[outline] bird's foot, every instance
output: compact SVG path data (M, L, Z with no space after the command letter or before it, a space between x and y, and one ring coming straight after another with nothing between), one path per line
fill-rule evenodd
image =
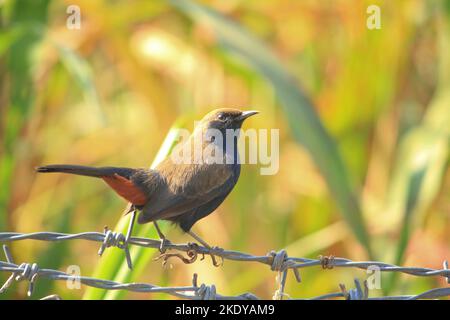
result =
M187 251L188 256L190 252L195 253L196 257L199 253L199 252L198 248L200 247L198 243L192 242L188 242L187 245L190 248ZM205 254L204 253L200 253L202 256L201 261L204 260L205 256Z
M198 254L196 249L194 248L194 244L188 244L189 248L186 252L186 253L188 257L183 256L181 253L165 253L166 250L162 251L160 249L161 253L161 254L154 259L156 261L162 259L163 259L163 265L164 267L169 259L174 257L180 259L183 263L187 264L191 264L195 262L197 258ZM168 243L172 243L170 241L166 239L162 239L162 241L167 241ZM197 243L195 245L198 247Z
M212 247L208 246L204 247L209 251L206 254L210 255L213 265L216 267L222 266L224 261L222 256L217 254L223 253L224 249L217 246ZM189 242L188 245L190 247L198 254L198 250L199 244L193 242ZM205 258L205 253L201 253L203 257L199 260L203 261ZM220 263L216 259L216 255L218 255L220 259Z

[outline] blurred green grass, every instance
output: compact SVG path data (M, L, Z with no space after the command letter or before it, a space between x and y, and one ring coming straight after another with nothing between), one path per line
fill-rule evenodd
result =
M375 258L388 262L438 268L449 255L449 130L449 9L445 1L381 1L382 29L369 31L365 25L367 1L298 2L293 0L273 1L115 1L6 1L0 2L0 230L24 232L41 231L78 232L100 230L107 224L123 230L128 219L118 219L125 204L100 182L76 177L34 175L33 166L45 163L67 162L94 165L147 166L164 141L172 141L181 116L186 127L214 107L227 106L262 110L248 125L255 128L280 128L280 171L274 176L260 176L257 166L244 165L239 183L218 211L194 227L203 237L218 246L260 254L287 246L290 255L314 257L323 253L355 259ZM16 261L37 261L45 267L64 270L68 265L79 264L83 274L121 281L143 281L159 284L187 285L195 271L204 283L215 283L222 294L237 294L248 291L270 298L276 286L273 273L260 267L229 263L216 270L206 260L188 266L177 264L165 269L151 259L153 250L131 250L137 267L129 273L121 250L111 248L99 259L96 244L74 242L53 244L25 241L11 245ZM305 270L300 285L289 278L287 291L291 296L306 297L336 291L340 282L352 283L353 277L365 278L362 271L341 270L323 274L319 269ZM67 298L105 299L145 298L149 295L93 289L69 290L62 284L38 282L35 298L56 292ZM439 280L383 276L383 293L413 293L439 286ZM67 5L80 5L83 26L79 31L65 28ZM189 241L181 232L165 225L172 241ZM135 235L155 237L152 225L136 228ZM17 289L2 297L24 298L25 291ZM164 295L154 295L150 298L168 298Z

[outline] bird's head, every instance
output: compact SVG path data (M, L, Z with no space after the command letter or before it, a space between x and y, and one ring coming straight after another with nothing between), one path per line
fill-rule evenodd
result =
M257 111L242 111L237 109L229 108L223 108L214 110L209 113L201 120L200 124L203 129L217 129L222 131L228 129L240 129L244 121L251 116L260 113Z

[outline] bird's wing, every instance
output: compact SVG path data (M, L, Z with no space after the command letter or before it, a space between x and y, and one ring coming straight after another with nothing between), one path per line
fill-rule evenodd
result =
M218 164L203 165L205 164L174 165L170 166L163 163L159 169L166 178L166 185L155 192L143 209L138 221L141 223L162 219L169 219L181 215L209 202L225 193L228 194L235 184L237 180L235 173L230 166Z
M235 184L229 184L224 188L224 192L208 202L203 204L200 206L190 211L184 213L178 217L172 220L179 224L182 230L186 232L189 231L192 226L199 220L205 217L215 210L224 200L232 190Z

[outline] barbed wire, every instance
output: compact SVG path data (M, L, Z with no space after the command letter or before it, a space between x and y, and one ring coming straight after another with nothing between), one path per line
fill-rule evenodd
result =
M450 272L447 261L444 261L442 269L438 269L415 267L403 267L376 261L353 261L349 259L330 256L322 256L316 259L289 257L286 250L272 251L265 255L257 256L246 253L218 248L208 248L194 243L176 244L171 242L139 237L126 237L121 233L112 231L105 228L104 233L96 232L86 232L75 234L52 232L18 233L14 232L0 232L0 242L8 242L19 241L28 239L44 241L65 241L82 239L102 243L97 254L102 255L106 248L114 246L124 250L127 258L127 263L131 267L131 257L127 246L134 245L149 248L159 249L162 253L157 259L162 259L165 265L170 258L177 258L186 263L194 263L200 254L203 260L205 255L217 256L224 260L261 263L270 266L271 270L278 272L277 281L279 286L272 298L276 299L291 298L284 292L288 271L292 270L297 281L301 281L299 269L309 267L320 266L324 269L331 269L336 267L365 269L384 272L398 272L414 276L427 277L444 277L450 284ZM197 286L197 278L194 274L193 285L184 287L160 287L155 285L142 283L120 283L112 281L81 276L77 278L84 285L110 290L125 290L137 292L163 292L179 298L190 299L259 299L253 293L247 293L237 296L224 296L217 293L214 285L209 286L205 285ZM32 293L34 282L37 277L44 277L54 280L73 280L75 276L57 270L47 269L39 269L36 264L14 264L6 246L4 248L7 262L0 261L0 271L12 272L11 276L1 288L0 293L7 289L12 283L14 279L18 281L28 279L30 284L28 294ZM439 288L430 290L417 295L409 295L368 298L367 281L362 284L355 278L355 289L346 290L345 285L340 285L341 291L312 298L310 299L320 299L343 298L351 300L360 299L431 299L450 296L450 288ZM177 253L167 253L167 250L180 251ZM179 252L185 252L187 257L182 256Z

